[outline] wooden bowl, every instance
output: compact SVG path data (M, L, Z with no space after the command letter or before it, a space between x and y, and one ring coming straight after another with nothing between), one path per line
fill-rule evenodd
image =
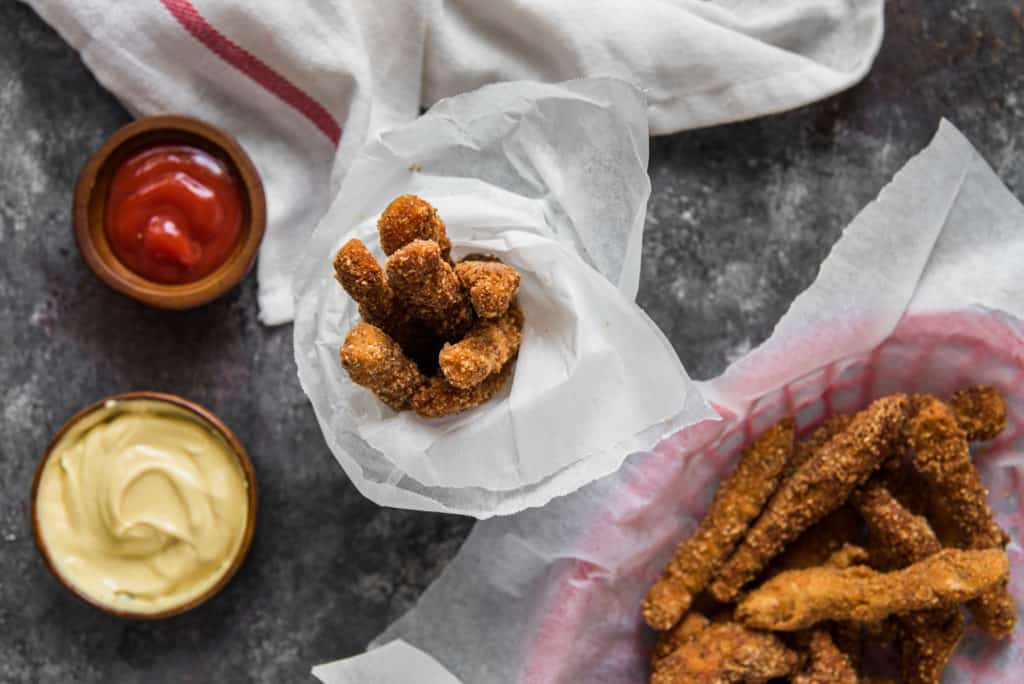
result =
M116 131L82 169L76 185L73 209L74 232L82 256L91 269L111 288L151 306L167 309L187 309L202 305L218 297L238 284L254 264L259 245L265 232L266 204L261 179L249 157L232 136L202 121L181 115L160 115L140 119ZM224 162L232 174L241 193L243 215L241 236L233 251L222 265L208 275L196 281L183 284L165 284L148 280L128 268L115 255L107 239L104 217L111 181L118 168L133 154L144 148L164 144L185 144L201 149Z
M150 391L138 391L109 396L82 409L68 419L52 438L37 467L32 487L30 501L33 535L38 549L51 573L63 587L89 605L105 613L121 618L140 620L156 620L184 613L204 603L218 593L231 579L241 566L249 551L254 537L258 499L255 472L244 446L232 431L214 414L200 405L176 395ZM199 422L220 435L236 455L246 481L248 510L241 543L229 566L217 582L202 593L183 603L158 611L140 611L120 610L97 600L78 588L60 573L41 534L37 505L37 496L44 469L55 447L74 425L95 411L105 408L108 402L125 402L133 400L144 400L166 403L190 413Z

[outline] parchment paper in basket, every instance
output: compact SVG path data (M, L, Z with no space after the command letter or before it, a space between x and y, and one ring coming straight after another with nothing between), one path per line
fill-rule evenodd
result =
M843 363L869 354L894 331L908 329L909 320L979 318L990 328L1008 331L1013 343L989 369L987 355L973 361L980 375L960 376L958 368L946 368L949 378L994 380L1009 396L1012 412L1024 415L1024 390L1020 382L1024 344L1024 209L959 132L944 121L930 146L911 161L847 229L825 262L815 283L797 299L768 341L716 379L700 385L703 393L736 413L724 422L704 422L664 440L652 453L632 455L617 472L543 508L478 524L454 560L410 612L378 638L375 645L400 639L431 655L464 683L644 682L652 639L639 614L641 599L680 539L692 532L719 480L729 468L740 440L725 440L722 430L741 426L755 400L769 399L794 379L832 374L840 385ZM1020 494L1008 496L1009 483L1024 481L1024 439L1019 432L980 459L981 472L994 493L999 521L1010 532L1011 590L1024 607L1024 555L1020 547ZM946 682L1017 682L1024 663L1024 630L1019 626L1009 641L997 645L973 630L947 669ZM940 377L953 356L931 353L929 372ZM362 662L361 655L334 665ZM329 684L348 680L322 677Z
M383 505L460 513L484 518L542 505L614 471L630 453L650 448L666 435L714 415L691 383L670 344L635 303L645 208L650 188L646 172L648 142L644 98L636 88L615 79L592 79L559 84L505 83L442 101L417 121L388 132L366 146L354 163L338 195L313 236L297 276L295 351L300 377L330 448L360 492ZM332 278L331 256L349 237L359 237L381 258L374 222L389 201L402 193L418 194L438 207L458 256L471 252L493 252L523 273L519 298L526 317L524 341L508 392L470 412L440 420L389 411L365 389L355 386L339 366L338 350L358 317L357 307Z

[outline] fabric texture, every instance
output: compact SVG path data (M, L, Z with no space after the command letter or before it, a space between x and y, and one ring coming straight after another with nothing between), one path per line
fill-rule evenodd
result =
M759 116L803 105L851 86L866 74L881 43L884 0L564 0L509 0L499 3L476 0L394 0L359 2L184 0L25 0L80 53L88 68L137 116L174 111L205 119L235 135L251 155L264 180L268 201L268 228L258 266L260 318L269 325L293 318L291 277L303 246L333 198L357 150L380 131L410 120L438 100L491 82L519 79L553 81L596 76L617 76L640 86L647 96L651 132L656 135Z

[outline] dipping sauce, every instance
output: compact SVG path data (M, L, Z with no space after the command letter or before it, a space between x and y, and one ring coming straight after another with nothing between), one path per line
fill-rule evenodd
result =
M167 284L182 284L196 281L216 270L232 253L240 237L242 225L242 200L240 190L227 165L216 157L198 148L184 145L164 145L145 149L128 158L117 170L112 180L107 201L105 219L106 235L114 253L128 268L146 279Z
M36 497L36 515L39 535L59 576L81 593L116 610L138 613L157 612L179 607L204 594L223 577L238 554L245 535L248 516L247 480L238 458L226 440L182 408L161 402L140 399L109 403L78 421L56 444L43 468Z

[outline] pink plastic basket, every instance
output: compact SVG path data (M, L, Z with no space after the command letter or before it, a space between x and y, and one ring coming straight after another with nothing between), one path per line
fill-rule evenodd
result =
M1011 534L1011 592L1024 605L1024 557L1018 542L1024 519L1019 511L1024 463L1024 332L1012 321L993 313L962 312L906 316L883 343L866 355L840 360L798 379L752 403L743 416L716 406L724 420L705 422L671 436L646 455L605 510L579 541L580 555L598 562L574 560L556 565L530 634L521 681L530 684L561 682L645 682L653 636L640 617L640 602L679 540L686 537L709 504L718 482L730 471L742 447L765 428L786 415L795 415L799 433L804 435L834 413L857 411L875 398L896 392L928 392L944 396L960 387L983 383L997 387L1008 399L1009 425L999 439L975 449L975 460L990 491L990 501L1002 526ZM1019 625L1011 638L997 643L972 628L952 659L949 681L983 683L1024 681L1024 631ZM623 535L649 535L646 554L616 555Z

